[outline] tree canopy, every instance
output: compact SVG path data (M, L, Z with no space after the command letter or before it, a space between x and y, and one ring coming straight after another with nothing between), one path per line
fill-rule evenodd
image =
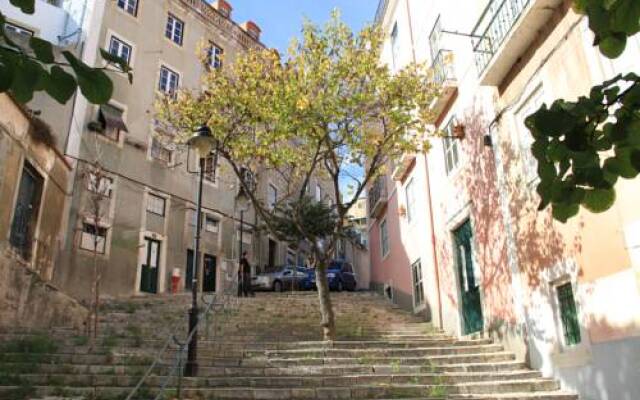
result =
M184 143L193 129L204 122L209 126L217 141L217 151L227 160L238 177L247 169L276 183L279 188L276 199L266 199L264 186L241 183L261 219L271 231L282 231L282 215L292 222L286 225L289 236L303 238L309 243L316 259L323 324L327 338L334 334L334 323L323 271L338 240L345 235L347 213L370 183L403 153L429 150L429 133L434 119L430 107L440 90L427 66L414 64L393 73L379 61L384 42L382 32L373 26L354 34L336 15L322 28L305 22L301 40L292 43L287 55L283 57L273 50L255 50L241 55L222 70L213 70L204 77L201 91L181 91L175 98L167 97L158 102L158 118L174 129L173 141ZM322 227L323 238L318 237L317 224L308 225L309 214L325 211L309 207L306 202L312 180L321 180L331 194L318 200L329 203L336 222ZM323 239L323 246L317 244L317 239ZM344 192L351 187L349 196Z
M532 152L538 162L538 172L540 179L537 189L541 199L540 210L551 205L554 219L564 222L578 214L581 206L595 213L604 212L614 204L616 198L615 185L620 178L629 179L637 177L640 172L640 77L632 72L616 77L592 88L588 96L582 96L576 101L557 100L548 108L545 104L525 121L535 140L532 146ZM589 16L589 26L595 35L594 45L598 46L603 55L610 58L620 57L626 46L627 38L640 32L640 2L636 0L574 0L574 9Z

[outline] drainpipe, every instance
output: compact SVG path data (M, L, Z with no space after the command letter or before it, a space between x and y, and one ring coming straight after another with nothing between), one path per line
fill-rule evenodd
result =
M428 208L430 224L430 229L433 263L435 272L437 297L438 319L439 326L442 330L443 326L442 307L440 282L439 269L439 264L436 249L436 238L434 225L433 206L430 182L430 176L427 153L424 153L426 183L426 188ZM417 63L414 38L413 33L411 11L409 0L405 0L410 38L411 49L413 62Z

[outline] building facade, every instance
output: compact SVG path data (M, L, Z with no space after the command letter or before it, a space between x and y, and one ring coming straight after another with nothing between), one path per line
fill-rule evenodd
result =
M447 137L432 140L433 147L427 155L405 155L392 169L369 189L369 226L372 284L413 312L423 312L438 326L457 336L484 335L495 337L533 367L561 380L566 388L577 390L583 399L629 399L640 391L634 370L640 348L640 271L638 264L640 210L632 204L640 197L640 183L636 180L618 182L616 203L609 211L596 215L584 210L565 225L552 220L550 210L538 211L536 164L530 150L532 140L523 120L543 104L550 105L557 97L572 100L589 93L590 88L619 73L639 72L640 37L630 38L625 53L616 60L605 59L594 46L587 19L572 12L569 1L556 0L520 1L442 1L382 0L376 20L387 35L382 60L395 70L413 61L430 63L443 92L434 107L439 115L437 126Z

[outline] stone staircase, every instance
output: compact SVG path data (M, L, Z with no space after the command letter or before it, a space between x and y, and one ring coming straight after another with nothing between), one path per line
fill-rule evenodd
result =
M199 377L181 379L182 399L438 399L509 399L574 400L576 395L561 391L558 383L526 368L500 346L487 339L457 340L441 333L407 313L397 309L375 293L333 293L339 339L331 345L321 342L316 293L277 294L260 293L253 299L224 298L199 329ZM168 381L164 399L176 398L178 379L170 376L178 352L174 344L162 355L160 349L175 330L183 340L186 336L186 311L189 307L189 295L165 295L109 302L103 306L100 336L91 349L86 337L64 327L52 329L46 333L17 329L0 331L0 400L42 399L67 399L124 400L156 357L161 360L133 399L154 399L160 387Z

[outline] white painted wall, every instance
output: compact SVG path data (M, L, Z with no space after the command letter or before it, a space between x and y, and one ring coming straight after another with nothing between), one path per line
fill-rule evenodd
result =
M63 44L59 39L77 30L80 25L80 14L76 12L73 18L66 10L67 6L75 10L85 8L87 0L66 0L61 8L50 4L42 0L36 0L35 10L35 14L26 14L20 11L20 9L11 5L8 0L0 0L0 11L7 17L8 21L34 31L37 36L49 41L54 44Z

